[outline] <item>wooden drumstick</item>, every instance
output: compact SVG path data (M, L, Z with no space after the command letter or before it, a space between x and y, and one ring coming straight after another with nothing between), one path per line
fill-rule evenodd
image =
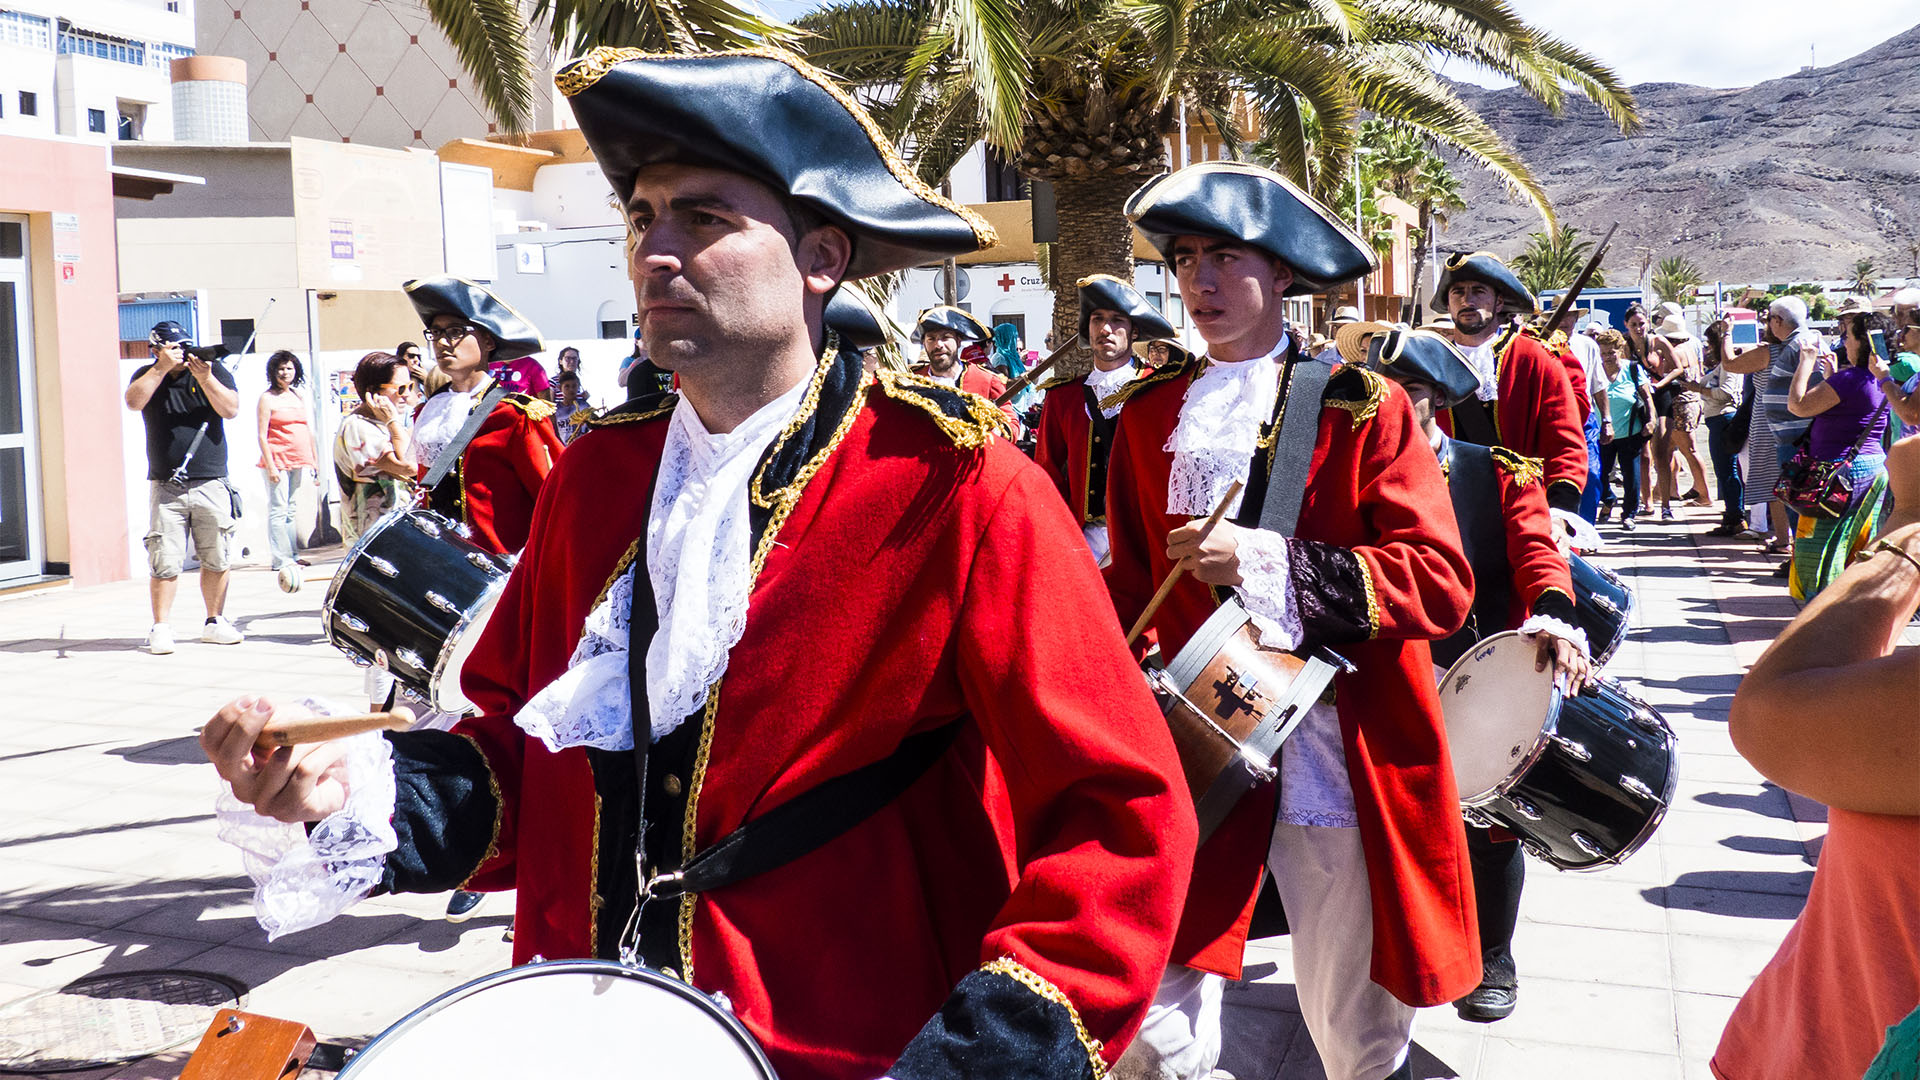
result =
M257 748L268 751L282 747L328 741L377 730L406 730L415 722L415 714L406 706L397 706L390 711L338 716L315 716L277 721L262 731L256 743Z
M1127 635L1126 642L1129 646L1143 633L1155 613L1170 593L1174 585L1186 569L1186 560L1182 559L1167 575ZM1207 520L1201 531L1201 539L1205 538L1221 520L1234 499L1242 489L1242 482L1236 480L1231 485Z

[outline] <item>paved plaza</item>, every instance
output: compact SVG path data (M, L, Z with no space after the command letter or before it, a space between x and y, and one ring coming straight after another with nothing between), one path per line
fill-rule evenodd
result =
M332 924L269 944L251 917L250 888L236 853L213 838L214 774L196 750L195 729L220 703L243 692L356 698L361 673L319 638L318 612L333 565L321 562L302 593L282 595L264 567L236 571L228 612L249 640L231 648L198 643L198 593L186 582L174 614L179 651L160 658L139 650L147 626L145 581L0 599L0 672L8 689L0 721L0 1004L97 973L176 968L222 974L247 986L246 1009L305 1022L326 1040L361 1041L439 992L507 964L510 898L498 898L474 920L456 926L441 919L445 895L371 899ZM1605 530L1613 546L1600 560L1635 588L1639 601L1633 633L1609 669L1662 711L1679 735L1681 778L1674 806L1653 841L1623 866L1597 874L1565 874L1531 864L1516 949L1523 977L1518 1011L1490 1027L1460 1022L1450 1008L1424 1010L1416 1030L1416 1074L1423 1077L1707 1079L1707 1062L1734 1002L1771 955L1803 904L1823 828L1821 809L1766 783L1734 752L1725 724L1738 677L1796 610L1750 543L1695 539L1714 519L1712 511L1690 510L1675 525ZM1247 982L1228 989L1223 1069L1240 1080L1307 1080L1323 1075L1298 1015L1285 938L1255 943ZM177 1077L183 1051L118 1068L62 1076Z

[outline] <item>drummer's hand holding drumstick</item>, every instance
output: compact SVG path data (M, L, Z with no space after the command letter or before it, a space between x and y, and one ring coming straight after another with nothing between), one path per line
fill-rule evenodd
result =
M1241 527L1224 520L1209 524L1209 519L1196 519L1168 533L1166 553L1168 558L1177 564L1183 563L1192 576L1207 584L1225 587L1242 585L1243 581L1237 552Z
M1593 683L1597 675L1590 659L1577 644L1545 630L1526 634L1537 646L1536 671L1546 671L1551 666L1556 682L1568 696L1576 696L1582 688Z
M344 736L365 731L407 727L414 717L405 709L362 716L327 717L298 704L277 706L265 697L241 697L222 707L200 732L199 745L222 779L230 784L237 799L252 806L259 814L286 823L318 822L344 808L347 796Z

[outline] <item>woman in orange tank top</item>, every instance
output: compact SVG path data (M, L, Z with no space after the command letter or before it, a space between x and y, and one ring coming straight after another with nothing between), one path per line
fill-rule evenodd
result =
M303 482L316 469L310 407L303 388L306 382L302 365L292 351L280 350L269 356L266 367L268 387L257 403L257 425L261 455L260 463L269 490L269 546L282 590L296 592L304 581L297 553L299 541L294 522L296 493Z

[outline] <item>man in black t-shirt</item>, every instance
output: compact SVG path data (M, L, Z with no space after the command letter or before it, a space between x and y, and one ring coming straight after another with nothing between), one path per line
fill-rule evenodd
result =
M154 361L137 370L124 396L127 407L141 412L146 432L151 517L145 541L150 567L150 599L154 621L145 645L155 655L174 651L169 616L190 538L201 564L200 585L207 615L200 640L217 644L238 644L244 637L223 615L227 581L229 541L236 526L228 484L224 421L238 416L239 401L235 379L224 367L188 348L188 334L175 321L157 323L149 338Z

